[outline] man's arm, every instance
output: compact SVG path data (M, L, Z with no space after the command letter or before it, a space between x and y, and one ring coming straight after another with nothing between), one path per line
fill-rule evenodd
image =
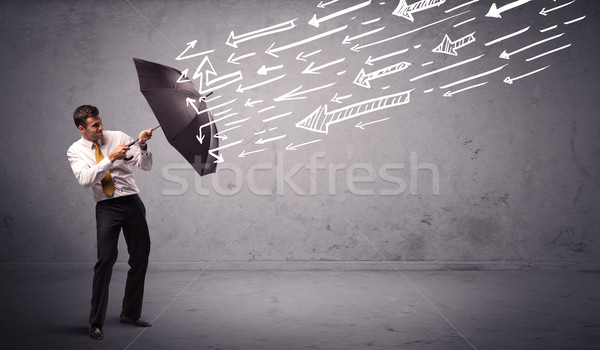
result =
M69 148L67 153L69 162L70 162L72 170L79 184L87 188L91 187L95 183L100 181L104 177L114 161L118 159L124 159L126 153L129 148L125 145L119 145L106 157L99 163L93 166L89 166L88 164L75 149Z
M139 152L135 152L132 159L130 164L147 171L151 170L153 162L152 161L152 152L148 151L148 147L146 143L152 136L152 129L148 129L141 132L138 138ZM132 141L130 137L126 136L129 140L129 144Z

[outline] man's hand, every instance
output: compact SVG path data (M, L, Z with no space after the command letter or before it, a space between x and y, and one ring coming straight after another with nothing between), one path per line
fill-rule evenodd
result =
M152 129L142 131L139 135L139 143L144 144L147 140L151 139L152 135Z
M108 159L109 157L110 161L114 163L115 160L124 159L126 156L127 151L131 148L126 145L127 144L121 144L116 147L113 151L108 154Z

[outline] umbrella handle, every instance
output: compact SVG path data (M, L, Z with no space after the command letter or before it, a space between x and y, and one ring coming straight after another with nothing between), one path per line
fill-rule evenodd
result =
M130 147L139 141L139 138L137 138L137 139L128 144L127 147ZM129 161L134 158L131 156L129 157L124 158L125 161ZM153 131L157 129L160 128L160 125L156 126L157 127L152 128L152 132Z

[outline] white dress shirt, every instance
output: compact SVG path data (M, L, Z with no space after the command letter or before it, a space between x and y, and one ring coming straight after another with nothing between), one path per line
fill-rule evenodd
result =
M92 142L82 138L72 144L69 148L67 154L72 170L80 185L86 188L92 187L95 202L139 193L139 190L135 182L133 173L129 166L133 165L146 171L152 169L152 156L151 152L142 150L138 147L133 147L127 152L127 156L134 156L130 161L120 160L116 160L113 164L107 155L119 145L132 143L133 139L126 134L120 131L112 131L104 130L102 139L98 141L99 146L104 158L100 163L96 163L95 151L95 147ZM103 192L101 180L109 170L114 183L115 190L112 197Z

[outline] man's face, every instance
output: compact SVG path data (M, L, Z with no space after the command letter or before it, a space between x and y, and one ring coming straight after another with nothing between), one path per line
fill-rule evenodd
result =
M92 142L96 142L102 138L103 134L103 130L102 119L98 116L96 117L88 117L86 120L86 126L80 126L78 127L84 139Z

